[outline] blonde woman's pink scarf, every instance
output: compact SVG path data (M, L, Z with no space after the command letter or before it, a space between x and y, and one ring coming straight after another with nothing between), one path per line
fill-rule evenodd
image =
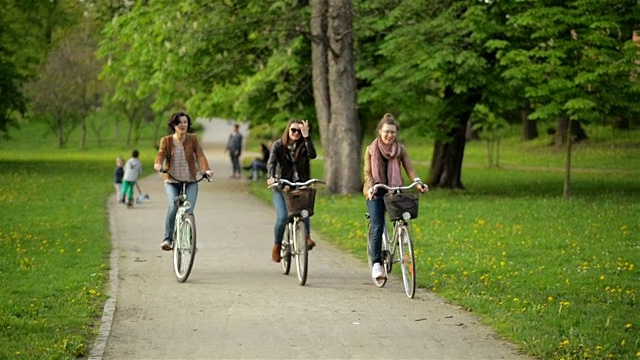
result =
M379 183L383 183L391 187L402 186L402 181L399 154L400 156L400 147L397 141L395 141L389 146L384 145L377 137L371 144L369 148L369 152L371 156L372 173L374 184ZM386 173L385 175L382 157L388 160Z

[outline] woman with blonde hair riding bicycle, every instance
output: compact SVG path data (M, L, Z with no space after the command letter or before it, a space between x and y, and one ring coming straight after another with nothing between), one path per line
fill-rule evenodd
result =
M402 186L403 182L401 171L402 166L410 179L419 179L411 163L406 147L397 141L399 127L393 115L387 112L378 123L377 136L365 150L364 159L364 180L363 193L367 200L367 206L371 222L370 244L372 260L372 279L386 279L386 273L382 265L381 246L385 220L385 206L383 197L387 190L379 189L374 193L372 188L376 184L384 184L391 187ZM422 186L418 188L422 192L427 191L427 186Z
M268 185L274 184L277 179L284 179L294 182L303 182L310 179L310 160L316 158L317 153L309 133L310 128L307 120L290 119L281 138L273 142L269 158L267 162ZM280 251L283 237L288 220L288 213L284 197L280 189L274 188L272 196L277 217L274 229L274 244L272 250L272 259L275 263L281 261ZM310 223L308 217L304 220L307 231L307 246L309 251L315 246L315 242L310 238Z

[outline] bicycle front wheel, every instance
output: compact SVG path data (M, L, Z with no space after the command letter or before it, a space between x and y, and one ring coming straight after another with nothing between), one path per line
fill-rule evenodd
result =
M281 248L281 264L284 275L288 275L290 271L291 265L291 252L292 244L291 225L287 223L283 237Z
M183 217L182 223L178 226L177 238L174 244L173 254L174 256L174 269L176 278L178 282L185 282L189 276L192 269L196 251L196 234L195 219L192 214L188 214Z
M414 258L413 242L407 226L406 224L400 226L398 236L400 255L400 262L404 286L406 294L409 298L413 298L415 294L416 278L416 272Z
M294 251L296 263L296 267L299 283L303 287L306 283L307 278L308 262L308 252L306 238L306 229L305 225L303 221L296 221L294 224L294 229L293 239Z

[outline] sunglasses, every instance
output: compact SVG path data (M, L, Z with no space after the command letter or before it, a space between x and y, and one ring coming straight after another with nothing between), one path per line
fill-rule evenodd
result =
M288 129L293 133L295 134L296 133L300 133L301 135L301 130L298 128L292 128Z

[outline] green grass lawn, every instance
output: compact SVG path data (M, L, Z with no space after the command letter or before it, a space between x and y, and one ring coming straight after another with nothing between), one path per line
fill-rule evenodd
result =
M466 191L434 190L421 196L419 216L413 223L418 284L473 313L497 331L499 335L515 343L525 352L540 359L640 359L640 313L636 299L639 285L640 234L640 138L637 132L620 146L611 148L610 143L596 141L579 144L574 149L574 170L571 177L572 197L568 202L562 199L564 172L564 150L548 146L545 139L525 144L511 139L503 143L501 168L487 168L485 143L479 141L468 143L462 177ZM317 198L312 227L327 239L366 263L365 199L361 194L346 197L320 192ZM420 175L426 179L432 148L423 141L408 139L410 152ZM261 183L252 185L252 192L269 202L269 194ZM312 176L321 177L322 164L316 161Z
M640 252L640 180L639 132L624 134L613 147L605 129L586 129L594 140L575 146L571 201L562 201L564 151L547 146L546 139L522 144L514 134L503 141L500 162L504 167L487 169L485 144L471 141L466 148L463 178L467 191L434 190L420 197L420 215L413 223L419 286L469 310L524 351L540 359L638 359L640 355L640 315L636 299L638 293ZM111 249L106 199L113 193L112 178L116 155L127 157L131 150L112 145L80 152L73 148L57 149L52 138L43 136L43 128L27 126L14 140L0 142L0 167L3 180L0 184L0 244L4 250L0 255L0 358L73 358L86 356L97 332L108 287L109 256ZM361 195L346 196L330 195L320 189L312 225L323 237L366 263L364 223L365 202ZM426 179L432 146L429 140L408 138L407 143L420 175ZM145 171L150 171L154 150L139 146ZM252 184L252 192L270 202L270 195L262 182ZM322 162L315 161L313 175L321 178Z

